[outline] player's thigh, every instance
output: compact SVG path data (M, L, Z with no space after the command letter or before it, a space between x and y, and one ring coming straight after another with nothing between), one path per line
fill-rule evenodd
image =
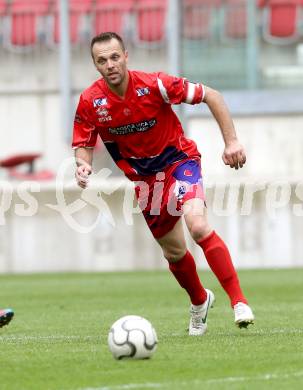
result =
M162 249L165 258L170 262L178 261L184 256L187 250L183 227L181 217L178 221L174 226L172 230L171 230L162 237L157 239L158 243Z
M208 221L207 210L204 199L198 198L193 198L186 201L183 206L184 216L187 227L193 239L198 242L209 234L212 230L210 226Z

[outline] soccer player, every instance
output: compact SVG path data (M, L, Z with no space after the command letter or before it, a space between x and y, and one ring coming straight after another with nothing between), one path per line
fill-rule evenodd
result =
M8 324L12 319L14 315L14 313L12 309L0 309L0 328Z
M135 182L138 201L148 226L162 249L170 270L182 288L186 290L191 301L189 331L189 335L203 335L208 327L206 321L209 309L213 305L215 298L213 292L203 287L198 275L194 259L186 246L181 218L183 213L187 228L195 241L202 249L209 265L229 297L234 312L236 324L240 327L246 327L254 321L254 316L243 293L227 247L223 241L211 227L208 222L201 173L201 156L194 141L185 137L181 124L170 105L184 103L193 104L206 103L219 125L225 144L223 159L224 163L235 169L242 168L246 160L244 149L238 140L230 114L220 93L202 84L189 82L186 78L174 77L161 72L149 73L129 70L127 66L128 56L123 40L116 33L108 32L94 37L91 42L91 54L95 66L102 76L81 94L74 121L73 142L77 166L75 177L80 188L86 188L92 169L93 150L99 135L114 161L129 179Z

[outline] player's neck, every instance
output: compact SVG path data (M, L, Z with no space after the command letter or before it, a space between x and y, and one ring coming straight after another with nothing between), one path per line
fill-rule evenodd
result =
M121 84L117 86L109 85L108 86L108 87L113 93L117 95L121 98L124 99L127 91L129 80L129 74L127 71L124 79Z

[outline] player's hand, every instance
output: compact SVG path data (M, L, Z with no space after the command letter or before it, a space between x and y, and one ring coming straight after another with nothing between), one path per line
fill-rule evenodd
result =
M92 168L91 166L87 164L88 165L82 165L78 167L77 168L75 174L76 179L78 186L79 186L84 189L87 187L88 183L88 177L92 172Z
M223 153L222 158L225 164L231 166L229 167L234 168L237 170L239 167L242 168L246 161L246 156L245 151L242 145L236 140L226 145Z

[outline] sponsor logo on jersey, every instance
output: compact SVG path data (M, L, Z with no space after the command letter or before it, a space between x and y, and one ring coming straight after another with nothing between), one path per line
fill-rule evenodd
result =
M94 108L102 106L107 105L107 98L105 97L103 98L97 98L93 100L93 104Z
M157 122L156 119L151 119L149 120L145 120L140 122L134 123L129 124L122 126L111 128L108 129L111 134L120 135L124 135L132 133L140 132L144 132L155 126Z
M136 90L137 92L137 96L139 97L150 94L150 91L148 87L144 87L146 88L140 88Z

